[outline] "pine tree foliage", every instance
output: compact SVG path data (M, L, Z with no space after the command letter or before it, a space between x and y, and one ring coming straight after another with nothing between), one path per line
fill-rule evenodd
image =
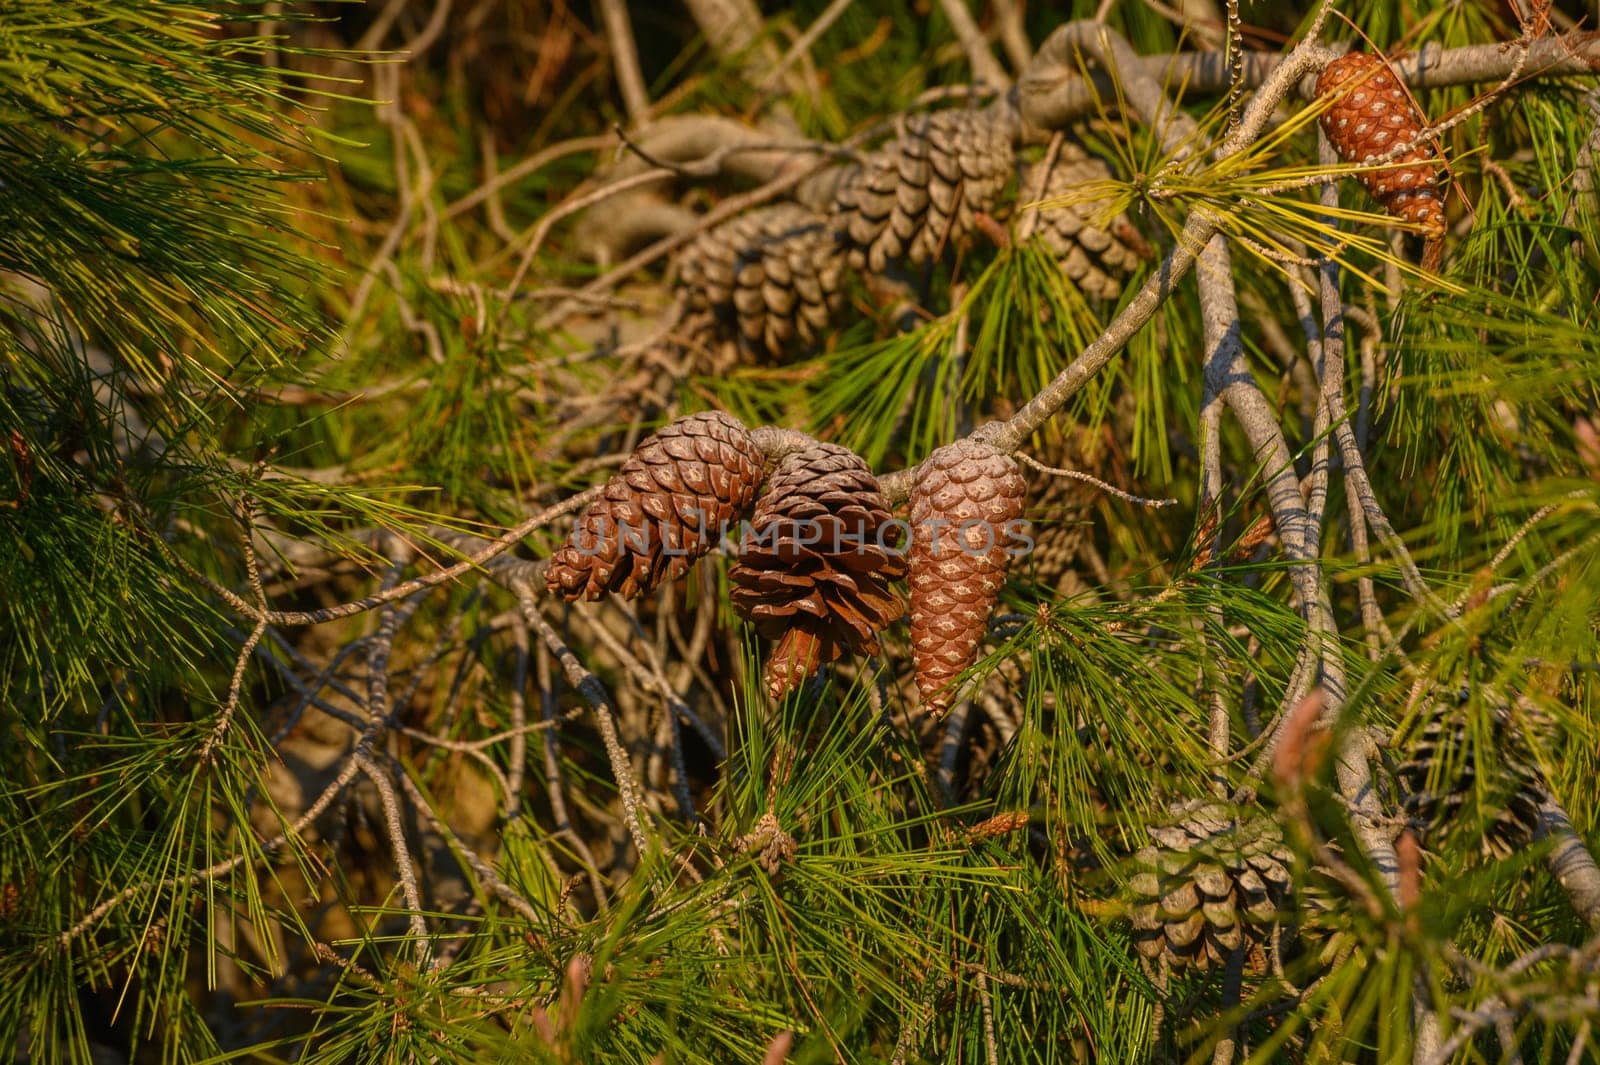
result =
M1593 13L1573 3L1022 4L1006 0L645 4L0 0L0 1050L23 1062L1583 1061L1595 1059L1600 628L1599 95ZM546 561L649 433L707 409L739 417L770 460L810 439L854 450L900 519L917 464L970 433L1020 460L1037 552L1016 560L947 714L921 703L905 621L774 701L761 678L772 647L731 606L738 533L645 595L569 604L545 593ZM918 234L918 254L853 263L805 344L749 343L693 298L682 259L771 205L800 218L820 263L849 258L840 189L890 157L906 203L962 224ZM1446 170L1443 265L1420 265L1421 236L1375 201L1321 133L1315 74L1350 48L1393 60ZM1136 940L1227 925L1209 858L1169 852L1193 836L1239 843L1258 830L1293 876L1276 915L1216 966L1171 965ZM974 207L948 173L893 145L945 126L1012 136L1011 178ZM1078 285L1044 220L1067 209L1089 243L1117 234L1116 285ZM1065 191L1036 179L1057 161L1092 159L1096 179ZM1199 810L1208 828L1174 833L1175 812Z

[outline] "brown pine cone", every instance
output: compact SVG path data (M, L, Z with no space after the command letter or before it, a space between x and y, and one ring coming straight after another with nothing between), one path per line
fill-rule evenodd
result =
M1195 800L1173 807L1174 823L1148 830L1155 844L1141 849L1134 858L1142 870L1129 884L1134 897L1133 938L1138 953L1151 962L1165 961L1173 968L1224 966L1233 950L1245 948L1247 968L1254 973L1264 971L1267 959L1262 948L1285 913L1292 890L1291 856L1273 819L1261 813L1249 814L1212 800Z
M1010 563L1009 549L1017 543L1016 525L1023 512L1025 484L1015 461L989 445L963 439L934 451L919 469L910 500L911 545L909 550L910 626L917 687L929 712L944 713L953 699L952 681L975 660L985 627Z
M745 213L699 236L679 256L679 284L687 290L692 307L710 311L735 327L742 345L759 354L779 356L797 339L802 346L817 343L842 302L845 255L837 236L820 216L796 203L778 203Z
M1357 174L1360 181L1389 213L1417 226L1429 240L1441 239L1446 229L1442 197L1438 189L1440 162L1435 146L1425 139L1415 144L1426 123L1400 80L1381 56L1351 52L1326 66L1315 86L1317 98L1334 98L1321 118L1322 129L1343 160L1361 164L1380 158L1401 144L1412 143L1406 151L1383 166Z
M1468 727L1468 711L1449 700L1440 698L1423 711L1420 728L1396 774L1404 794L1401 805L1425 840L1445 829L1467 809L1477 809L1484 823L1480 849L1487 858L1504 859L1532 843L1539 828L1540 806L1548 795L1542 774L1514 724L1510 706L1500 705L1492 710L1488 751L1480 750Z
M1139 260L1149 255L1149 248L1125 213L1106 220L1104 199L1084 195L1083 188L1110 179L1110 169L1102 160L1088 155L1081 146L1064 141L1041 189L1036 166L1024 171L1020 186L1030 197L1036 194L1043 200L1071 199L1038 210L1036 233L1060 263L1063 272L1086 296L1113 301L1121 294L1121 279L1135 268Z
M568 542L553 554L545 575L549 593L568 600L597 599L612 591L629 599L652 591L663 578L676 579L717 544L725 527L746 514L763 482L765 458L742 423L727 414L711 411L684 417L666 426L640 444L577 521Z
M938 257L945 247L963 237L975 227L975 212L992 210L1011 177L1014 162L1009 124L980 111L951 110L905 116L898 137L867 157L863 164L843 178L834 200L833 225L847 240L851 265L881 274L890 259L904 257L918 264Z
M766 638L776 640L765 674L769 694L776 700L819 668L849 652L873 654L878 652L877 633L903 613L903 602L887 585L905 575L905 559L891 547L888 510L875 477L857 454L835 444L817 443L780 459L755 510L738 562L730 572L732 605Z

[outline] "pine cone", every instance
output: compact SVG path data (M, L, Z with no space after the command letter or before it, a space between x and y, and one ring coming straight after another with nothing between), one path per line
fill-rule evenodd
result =
M1321 117L1322 129L1345 162L1364 163L1381 157L1401 144L1412 143L1409 149L1380 168L1361 172L1357 178L1389 213L1418 227L1429 240L1439 240L1445 232L1443 201L1438 189L1439 159L1432 142L1415 142L1425 127L1425 120L1386 61L1375 55L1351 53L1329 64L1318 78L1315 91L1318 98L1335 98Z
M1405 794L1401 804L1425 839L1447 827L1478 794L1491 804L1482 811L1486 819L1481 840L1481 850L1486 857L1503 859L1531 844L1539 824L1539 806L1548 797L1542 775L1513 723L1510 709L1502 705L1493 709L1488 751L1479 751L1468 727L1468 714L1457 699L1455 706L1438 700L1425 711L1421 728L1405 761L1396 768L1397 777ZM1479 770L1487 771L1491 776L1480 785Z
M663 578L676 579L719 541L724 527L742 516L753 502L763 480L765 457L740 421L722 412L704 412L676 420L641 443L576 522L568 542L554 553L545 574L548 592L568 600L599 598L611 591L632 598L652 591Z
M679 284L688 291L692 307L711 311L735 327L742 344L758 354L780 356L797 337L802 346L817 343L842 302L845 255L836 235L820 216L796 203L779 203L743 214L705 233L687 247L679 259Z
M1111 171L1103 161L1088 155L1079 145L1063 142L1043 186L1039 190L1037 167L1027 169L1021 177L1021 189L1044 200L1074 197L1066 202L1038 209L1036 233L1058 260L1065 275L1084 293L1093 298L1113 300L1121 294L1121 277L1131 272L1150 251L1130 219L1122 213L1107 221L1104 200L1084 195L1082 187L1109 180Z
M920 468L910 498L911 545L909 551L910 627L917 686L930 713L947 711L954 694L950 683L975 660L989 614L1002 586L1010 559L1008 549L1015 544L1014 523L1022 516L1025 484L1015 461L987 444L961 440L934 451Z
M850 264L881 274L890 259L903 256L918 264L938 257L945 247L973 230L976 212L992 210L1008 182L1014 165L1009 126L979 111L949 110L905 117L898 137L868 156L861 167L844 177L835 198L833 224L850 246Z
M1246 949L1248 970L1259 973L1267 968L1263 947L1285 914L1292 890L1291 859L1276 823L1265 814L1242 812L1216 801L1195 800L1173 807L1174 823L1148 830L1156 845L1141 848L1135 859L1143 869L1129 884L1134 895L1133 940L1140 955L1153 962L1164 960L1175 970L1190 966L1201 969L1225 964L1234 949Z
M905 575L905 559L886 545L890 516L875 477L859 457L847 449L830 443L818 443L780 459L758 504L738 561L730 572L732 605L766 638L777 640L766 670L768 693L776 700L819 668L849 652L875 654L878 650L877 633L903 613L903 603L887 584Z

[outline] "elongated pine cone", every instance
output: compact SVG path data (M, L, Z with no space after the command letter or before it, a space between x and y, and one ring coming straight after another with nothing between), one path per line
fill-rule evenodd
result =
M1224 966L1233 950L1244 948L1247 971L1259 973L1267 968L1266 951L1274 927L1285 917L1292 892L1291 856L1273 819L1262 813L1251 814L1212 800L1194 800L1173 807L1174 822L1148 831L1155 844L1142 848L1134 858L1142 870L1129 882L1133 895L1133 938L1137 951L1150 962L1166 961L1172 969Z
M851 653L878 653L877 633L902 614L905 605L888 584L905 575L905 559L892 548L889 512L875 477L858 455L836 444L818 443L780 459L758 503L738 561L730 572L732 605L766 638L777 641L764 671L768 692L776 700L827 663Z
M975 212L992 210L1011 177L1014 162L1009 124L978 111L950 110L907 116L896 139L866 157L862 165L845 177L836 193L832 222L850 246L850 264L881 274L890 259L904 257L914 264L937 258L947 246L975 228Z
M1491 711L1487 749L1480 749L1470 727L1466 708L1441 700L1428 707L1405 761L1396 770L1403 793L1402 806L1426 839L1444 829L1478 798L1476 809L1482 819L1481 850L1486 857L1503 859L1533 843L1539 826L1540 806L1548 796L1542 774L1513 723L1510 707L1498 706Z
M781 356L793 343L808 346L818 342L842 304L845 254L837 235L821 216L796 203L779 203L745 213L699 236L679 257L679 280L694 307L712 312L736 329L742 346L759 354Z
M935 714L947 710L953 698L952 682L975 660L989 614L1003 585L1024 504L1025 483L1015 461L989 445L963 439L934 451L919 469L910 499L911 542L909 551L910 627L916 682L925 707Z
M567 543L553 553L545 575L549 593L568 600L597 599L612 591L629 599L650 592L664 579L676 579L719 542L725 527L747 513L763 482L765 458L742 423L727 414L712 411L675 420L641 443L604 487L601 495L579 516Z
M1087 296L1107 300L1115 299L1121 294L1122 280L1151 251L1125 213L1107 218L1106 201L1085 188L1111 179L1110 167L1075 144L1064 141L1041 189L1036 166L1024 171L1020 184L1026 195L1061 202L1038 209L1036 233L1058 260L1064 274Z
M1328 65L1319 77L1314 91L1319 99L1333 97L1330 105L1321 118L1322 129L1343 160L1362 164L1378 159L1400 145L1418 140L1426 122L1397 76L1381 56L1351 52ZM1446 224L1442 197L1439 191L1440 160L1433 144L1425 138L1382 167L1358 173L1359 180L1389 213L1418 227L1432 241L1443 237Z

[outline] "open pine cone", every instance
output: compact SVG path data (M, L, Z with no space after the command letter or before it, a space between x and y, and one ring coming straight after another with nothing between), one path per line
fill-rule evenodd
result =
M910 501L911 544L909 549L910 623L916 682L926 708L935 714L947 710L954 695L950 685L973 661L1010 561L1009 550L1016 541L1014 526L1023 512L1025 484L1015 461L988 445L963 439L934 451L919 470Z
M1079 145L1064 141L1041 189L1036 166L1023 171L1021 187L1028 195L1062 202L1038 209L1036 233L1058 260L1064 273L1086 296L1113 301L1121 294L1122 279L1150 252L1130 219L1123 213L1107 219L1104 201L1080 190L1110 178L1111 172L1103 161L1087 154Z
M580 515L567 542L554 553L545 574L548 593L568 600L597 599L612 591L629 599L652 591L662 579L676 579L721 539L724 528L746 513L763 483L765 457L741 422L722 412L703 412L674 421L641 443L604 487L602 495Z
M679 283L688 292L691 306L712 312L736 328L741 344L753 352L778 357L797 341L802 345L816 344L842 303L845 255L836 235L821 216L796 203L779 203L749 211L699 236L679 257Z
M930 260L975 228L975 212L992 210L1012 175L1013 157L1010 128L981 111L948 110L905 117L898 137L867 157L863 164L844 178L835 196L833 224L851 245L850 262L854 266L882 273L890 259L904 257L915 264Z
M1467 710L1442 699L1429 706L1405 761L1396 768L1398 780L1405 793L1402 805L1426 839L1444 829L1480 794L1484 800L1481 850L1485 856L1502 860L1533 842L1539 826L1540 806L1547 797L1543 776L1513 722L1510 707L1498 706L1492 712L1488 751L1479 750L1468 726ZM1490 778L1479 782L1480 772Z
M1214 800L1193 800L1173 807L1173 823L1148 830L1155 844L1141 849L1134 860L1143 868L1129 883L1134 896L1133 937L1138 953L1151 962L1165 961L1172 968L1224 966L1234 949L1245 949L1247 970L1261 973L1267 966L1265 947L1286 911L1292 890L1291 857L1276 823L1266 814L1244 812Z
M764 674L769 694L776 700L825 664L850 653L878 653L877 633L903 613L903 602L887 585L905 575L905 559L886 545L890 515L875 477L861 459L848 449L829 443L818 443L780 459L755 510L739 559L730 572L732 605L765 637L777 641Z
M1418 227L1431 242L1443 237L1446 224L1442 197L1438 188L1440 165L1435 146L1425 139L1418 141L1426 123L1400 80L1381 56L1352 52L1327 65L1314 87L1318 99L1333 98L1320 120L1323 130L1343 161L1366 164L1409 142L1411 146L1388 164L1359 173L1359 180L1389 213Z

